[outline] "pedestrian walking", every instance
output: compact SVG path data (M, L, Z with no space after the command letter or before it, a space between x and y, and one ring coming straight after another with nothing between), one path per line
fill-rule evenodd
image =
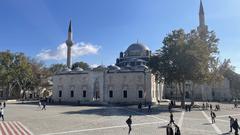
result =
M43 103L42 107L43 105L42 110L46 110L46 102L43 102Z
M0 115L2 119L3 122L4 120L4 110L5 109L1 108L0 113Z
M128 134L129 135L132 129L131 127L132 121L131 116L132 118L131 114L128 119L126 121L127 124L129 129Z
M148 112L151 112L151 104L149 104L148 107Z
M174 121L172 112L170 112L170 123L169 121L170 125L172 122L174 125Z
M174 135L173 132L173 130L171 124L168 124L166 128L166 134L169 135Z
M169 112L171 112L172 107L171 103L169 103L168 108Z
M208 102L207 101L206 106L207 111L209 106Z
M210 104L210 109L212 112L212 104Z
M202 109L205 110L205 104L203 102Z
M215 122L216 114L212 111L211 110L210 116L211 114L212 124L216 123Z
M238 132L239 127L238 122L238 120L236 118L233 124L233 126L232 126L235 131L235 135L239 135Z
M188 105L185 105L185 110L187 113L188 109Z
M4 109L6 106L6 102L4 102L3 105Z
M193 106L189 105L188 106L188 111L190 112L191 111L191 107Z
M138 109L141 110L142 108L142 103L139 103L138 105Z
M230 116L229 115L230 123L230 131L228 132L232 132L233 125L234 121L234 118Z

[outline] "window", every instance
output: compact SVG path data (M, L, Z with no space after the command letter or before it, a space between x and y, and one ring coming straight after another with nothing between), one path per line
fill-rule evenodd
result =
M74 91L71 91L70 97L74 97Z
M84 89L83 93L83 97L86 97L86 91Z
M113 96L113 91L111 89L109 92L109 97L112 98Z
M138 92L138 96L139 98L143 98L143 91L139 90Z
M59 91L59 97L62 97L62 91Z
M124 90L123 93L123 97L126 98L127 98L127 90Z

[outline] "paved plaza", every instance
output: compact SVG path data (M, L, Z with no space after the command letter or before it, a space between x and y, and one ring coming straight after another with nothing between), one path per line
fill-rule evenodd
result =
M148 112L146 107L141 111L138 110L136 106L75 106L53 105L48 105L46 111L40 109L37 104L12 104L7 104L7 108L5 110L5 122L0 122L0 127L1 131L0 134L7 135L29 134L40 135L96 135L127 135L128 128L125 122L129 115L133 115L132 120L133 120L132 135L165 135L166 131L165 127L169 120L169 113L166 106L154 106L151 112ZM175 123L179 125L183 135L224 135L229 134L229 121L228 116L230 115L236 118L240 119L240 108L233 108L233 104L221 104L221 111L216 111L217 118L216 119L216 124L211 124L210 115L209 110L203 111L200 109L196 108L191 112L185 112L178 108L174 109L174 117Z

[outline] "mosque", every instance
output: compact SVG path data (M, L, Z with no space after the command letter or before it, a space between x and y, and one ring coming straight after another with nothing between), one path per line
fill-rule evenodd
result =
M111 65L107 67L101 65L95 68L87 70L84 70L78 67L70 71L71 63L71 48L74 43L72 39L72 29L70 21L68 32L68 39L66 40L67 50L67 68L61 72L56 74L53 78L53 100L60 102L88 102L111 103L121 103L132 104L141 102L144 103L156 102L161 100L163 88L163 84L157 81L154 74L153 75L147 66L146 66L149 60L151 55L151 51L144 45L140 43L134 43L129 46L125 52L121 52L119 58L117 58L115 65Z
M71 102L75 103L84 102L113 103L133 104L142 102L143 103L155 103L162 100L163 96L165 98L175 99L179 98L180 94L174 86L164 86L163 82L158 80L148 67L147 64L152 54L150 49L146 46L140 43L134 43L129 46L126 51L120 52L120 56L116 60L116 64L106 67L102 65L92 69L84 70L78 67L72 70L70 69L71 65L71 48L74 44L72 33L71 21L70 21L68 32L68 39L66 40L67 50L67 68L53 76L53 91L52 100L59 102ZM193 88L190 80L186 85L186 99L193 97L197 100L221 100L225 99L228 100L232 98L230 90L230 81L226 78L213 87L207 84L197 85ZM204 12L202 2L200 2L199 19L200 26L197 29L201 35L206 34L208 28L205 22Z

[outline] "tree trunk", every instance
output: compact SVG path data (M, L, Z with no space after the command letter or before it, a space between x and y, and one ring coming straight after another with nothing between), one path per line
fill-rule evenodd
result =
M181 93L182 97L181 102L181 107L184 108L185 106L185 82L184 80L181 84L182 94Z
M193 81L191 89L192 93L191 100L191 105L195 105L194 104L195 99L194 92L195 83Z

